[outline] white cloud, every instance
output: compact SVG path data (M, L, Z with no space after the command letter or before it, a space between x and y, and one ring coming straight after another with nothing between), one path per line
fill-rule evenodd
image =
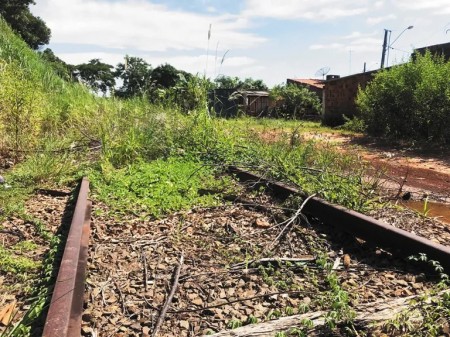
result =
M364 34L359 32L354 32L348 35L338 38L338 40L345 40L345 43L337 42L326 44L314 44L308 47L311 50L336 50L342 52L347 52L350 50L353 52L371 52L376 51L381 48L380 39L375 37L373 33Z
M408 0L395 0L394 3L398 6L405 9L411 9L415 10L422 9L440 9L445 10L450 8L450 3L446 0L435 0L431 1L427 0L416 0L412 1Z
M356 31L349 34L341 37L338 39L345 40L350 40L364 38L372 37L376 35L376 32L368 33L364 33L357 31Z
M309 49L312 50L316 50L333 49L341 49L345 47L345 45L341 43L331 43L329 44L315 44L310 46Z
M450 12L450 2L447 0L416 0L412 1L408 0L395 0L394 2L400 7L404 9L411 10L423 10L430 9L438 11L432 11L436 14L440 14L438 13L444 14Z
M281 19L290 19L324 20L331 20L336 18L352 16L358 15L367 12L367 0L358 2L347 0L317 0L313 1L305 0L247 0L243 15L250 17L254 16L267 17Z
M375 17L368 17L366 21L369 25L375 25L382 22L395 19L397 18L397 16L393 14L389 14L387 15Z
M225 15L201 14L172 10L163 5L153 4L144 0L107 1L103 0L42 0L38 1L33 11L44 19L52 30L52 43L64 43L94 45L108 48L135 49L145 51L189 50L206 49L208 27L212 23L212 36L211 41L220 41L222 46L227 49L240 48L251 48L265 41L262 37L244 31L248 26L248 21L237 16Z

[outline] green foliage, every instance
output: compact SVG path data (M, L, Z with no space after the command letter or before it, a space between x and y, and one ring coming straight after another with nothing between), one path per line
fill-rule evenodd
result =
M294 84L288 84L286 85L279 85L272 88L270 95L271 99L276 102L276 106L273 112L275 116L291 119L296 119L301 118L308 114L318 115L321 110L321 105L320 100L317 94L303 87L298 86Z
M351 118L348 117L344 115L343 116L345 123L340 128L348 131L360 133L364 133L365 132L367 127L363 119L362 119L358 117L354 116Z
M72 74L73 70L73 66L66 63L55 55L53 51L49 48L47 48L43 51L38 53L41 55L42 59L49 63L58 76L67 81L69 81L73 80Z
M222 75L217 77L214 81L215 84L218 89L228 89L251 90L263 90L265 91L269 89L266 84L261 80L255 80L251 78L246 78L243 82L240 78Z
M115 86L115 79L113 71L114 67L108 64L102 62L98 59L91 59L88 63L80 64L74 67L74 72L76 77L86 84L96 93L101 92L105 95L109 92L113 90Z
M176 104L183 112L187 112L204 109L206 108L207 94L209 87L210 89L211 84L208 80L197 75L198 76L190 76L188 77L182 76L178 82L178 84L175 88Z
M22 186L34 186L48 183L60 185L68 181L72 181L77 177L77 173L82 167L82 160L73 155L65 153L59 153L51 151L41 152L30 155L27 160L17 165L14 171L10 176L14 189L18 184Z
M153 83L152 84L158 87L166 88L170 88L175 86L179 79L179 72L176 68L171 65L166 63L167 64L157 66L151 73L151 79Z
M353 322L356 315L355 311L351 308L349 295L340 285L339 279L335 272L331 270L332 264L325 255L319 253L318 257L316 261L318 265L324 269L327 288L326 291L322 291L318 303L320 307L327 311L325 315L325 323L330 330L334 330L340 325L344 325L353 328Z
M42 262L39 282L32 288L33 297L29 299L31 304L24 316L18 323L13 326L8 327L2 336L15 337L29 336L31 332L31 327L34 322L40 318L42 318L42 314L49 303L52 293L52 287L54 284L56 278L57 268L54 267L59 263L59 261L64 242L59 236L51 236L49 244L50 247Z
M247 319L246 324L254 324L258 323L258 318L253 315L249 315Z
M227 327L230 329L235 329L241 327L242 327L243 323L238 319L233 319L228 322Z
M31 191L31 187L25 187L12 185L12 188L7 189L0 185L0 222L4 220L9 216L13 214L20 214L24 212L24 202L28 195ZM7 181L9 182L9 177Z
M40 17L36 17L30 12L29 7L30 5L35 4L33 0L3 0L0 4L0 15L11 27L15 32L19 34L26 43L33 49L37 49L42 45L49 43L51 33L50 30L45 23Z
M23 279L26 279L26 273L35 270L39 267L39 263L30 259L30 258L12 253L11 251L7 249L0 245L0 271L6 273L11 273Z
M360 90L356 101L360 111L360 118L366 123L369 134L416 141L430 141L438 143L450 143L450 132L448 126L450 122L450 62L446 62L443 57L433 56L428 52L424 55L416 54L415 60L377 73L375 77L364 90Z
M428 292L422 295L416 300L412 301L406 309L384 324L383 327L386 332L392 335L397 335L401 334L409 336L441 336L445 334L444 327L450 320L450 293L448 290L450 283L450 279L439 262L428 258L426 254L420 253L419 255L409 257L410 260L425 263L432 267L440 276L440 282Z
M16 62L7 63L0 63L0 117L1 123L0 128L0 132L3 136L2 145L19 150L27 149L36 143L38 135L40 131L39 127L44 114L46 100L43 99L42 90Z
M194 206L207 205L214 205L220 202L220 194L229 187L230 181L226 178L219 179L215 178L212 169L195 162L172 158L167 160L156 160L149 163L139 162L123 169L115 169L105 162L98 171L91 172L90 177L96 197L110 206L118 212L126 212L131 211L137 214L149 214L157 217L170 212ZM134 205L131 210L129 205Z
M116 66L115 77L119 78L123 81L122 85L115 93L116 97L127 98L144 95L149 91L151 84L152 67L146 61L138 57L131 57L127 55L124 63L120 63Z

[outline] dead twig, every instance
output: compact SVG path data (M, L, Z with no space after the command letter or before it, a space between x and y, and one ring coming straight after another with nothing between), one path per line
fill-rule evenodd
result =
M292 217L285 221L286 225L285 226L280 233L275 239L270 250L271 250L276 247L279 241L285 234L292 224L302 213L301 213L304 207L309 200L313 198L316 194L311 194L313 195L308 196L303 202L300 207Z
M18 230L13 231L11 230L0 230L0 233L3 234L7 234L19 237L20 239L25 240L25 235L21 232Z
M121 302L122 314L126 315L125 314L126 309L125 306L125 299L121 290L117 282L114 282L115 285L119 293L119 297Z
M148 272L147 261L145 253L145 252L141 247L141 252L143 267L144 288L147 293L148 288L147 284L148 276Z
M284 291L282 292L267 293L265 294L257 295L250 297L242 298L230 301L226 301L226 302L194 309L185 309L168 311L168 313L178 314L179 313L185 313L202 311L207 309L211 309L232 304L239 302L242 302L250 300L257 299L261 298L287 294L290 295L301 294L305 294L312 295L317 294L317 292L307 291Z
M263 258L256 260L250 260L247 262L243 262L232 265L230 269L239 269L243 267L250 266L262 265L271 263L275 264L284 263L291 263L306 262L313 261L317 258L311 255L308 255L303 257L297 258Z
M154 329L152 333L152 337L156 336L164 320L165 316L168 311L168 308L172 300L177 288L180 274L184 261L184 253L182 253L180 259L179 263L176 267L174 271L173 283L172 284L170 292L162 308Z
M407 167L404 178L402 180L399 184L400 185L396 195L394 198L394 200L399 199L401 194L402 194L403 188L407 180L409 173L409 166L407 166Z

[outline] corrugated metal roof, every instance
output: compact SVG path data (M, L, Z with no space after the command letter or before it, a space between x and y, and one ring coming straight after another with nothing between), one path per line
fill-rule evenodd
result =
M269 92L265 91L261 91L247 90L237 90L238 93L243 94L250 96L269 96Z
M319 79L289 79L289 80L300 84L304 84L316 87L322 89L324 86L324 81Z

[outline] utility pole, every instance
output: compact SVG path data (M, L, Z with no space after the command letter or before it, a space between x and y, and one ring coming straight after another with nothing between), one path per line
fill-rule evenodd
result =
M382 53L381 61L380 66L382 68L384 68L385 59L386 51L388 47L387 43L388 37L388 32L390 32L389 30L385 29L383 30L385 30L383 46Z

